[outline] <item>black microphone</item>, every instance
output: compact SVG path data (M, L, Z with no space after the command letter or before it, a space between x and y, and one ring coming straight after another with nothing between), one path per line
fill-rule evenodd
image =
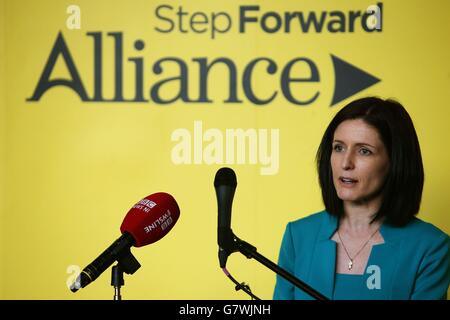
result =
M220 267L223 268L226 266L227 259L229 255L237 250L234 241L234 235L231 228L231 220L232 204L235 191L237 185L237 181L235 173L231 168L223 167L217 171L214 182L216 193L218 208L218 236L219 254L218 252Z
M130 249L135 243L134 239L131 234L126 232L120 237L89 265L85 267L70 288L71 292L75 292L82 288L83 288L96 279L112 264L117 260L121 261L122 266L126 273L131 274L135 272L140 266L139 262L134 257L131 253Z
M215 177L214 184L216 192L218 207L218 239L219 251L218 253L220 266L228 277L236 284L236 290L242 289L254 298L257 298L246 288L245 284L239 284L229 273L225 268L228 256L235 252L239 252L248 258L253 258L281 276L316 299L323 300L328 300L327 298L282 268L257 252L257 248L235 236L231 228L231 220L232 204L235 191L237 185L237 181L235 173L231 168L223 167L218 170Z

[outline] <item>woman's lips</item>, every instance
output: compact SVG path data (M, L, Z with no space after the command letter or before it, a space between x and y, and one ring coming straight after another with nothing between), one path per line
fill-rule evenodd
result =
M345 186L349 186L350 187L355 185L358 181L359 180L348 177L339 177L339 179L338 179L341 185Z

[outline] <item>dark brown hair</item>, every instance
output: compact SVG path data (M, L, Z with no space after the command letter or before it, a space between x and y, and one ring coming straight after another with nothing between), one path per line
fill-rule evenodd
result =
M424 179L424 172L420 147L417 135L412 121L408 113L400 103L392 100L385 100L375 97L368 97L351 102L338 112L327 127L317 152L316 161L323 200L326 209L329 213L338 217L343 217L343 202L338 197L334 186L330 161L335 130L344 120L361 119L378 131L387 150L390 162L390 168L382 190L383 200L378 212L374 216L374 221L384 217L388 223L397 226L405 225L418 213L421 201Z

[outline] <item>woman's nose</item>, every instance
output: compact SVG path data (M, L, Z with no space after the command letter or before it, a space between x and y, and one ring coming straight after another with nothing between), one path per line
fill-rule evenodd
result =
M343 157L342 162L342 169L346 170L350 170L354 168L354 160L352 155L350 152L346 152Z

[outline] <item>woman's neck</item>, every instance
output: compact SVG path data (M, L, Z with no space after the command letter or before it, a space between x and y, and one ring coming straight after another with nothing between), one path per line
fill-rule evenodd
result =
M344 202L344 217L341 219L339 228L343 229L351 234L358 235L363 235L376 229L380 227L382 221L373 221L375 215L379 208L379 204L375 202L367 203L357 203L359 204Z

